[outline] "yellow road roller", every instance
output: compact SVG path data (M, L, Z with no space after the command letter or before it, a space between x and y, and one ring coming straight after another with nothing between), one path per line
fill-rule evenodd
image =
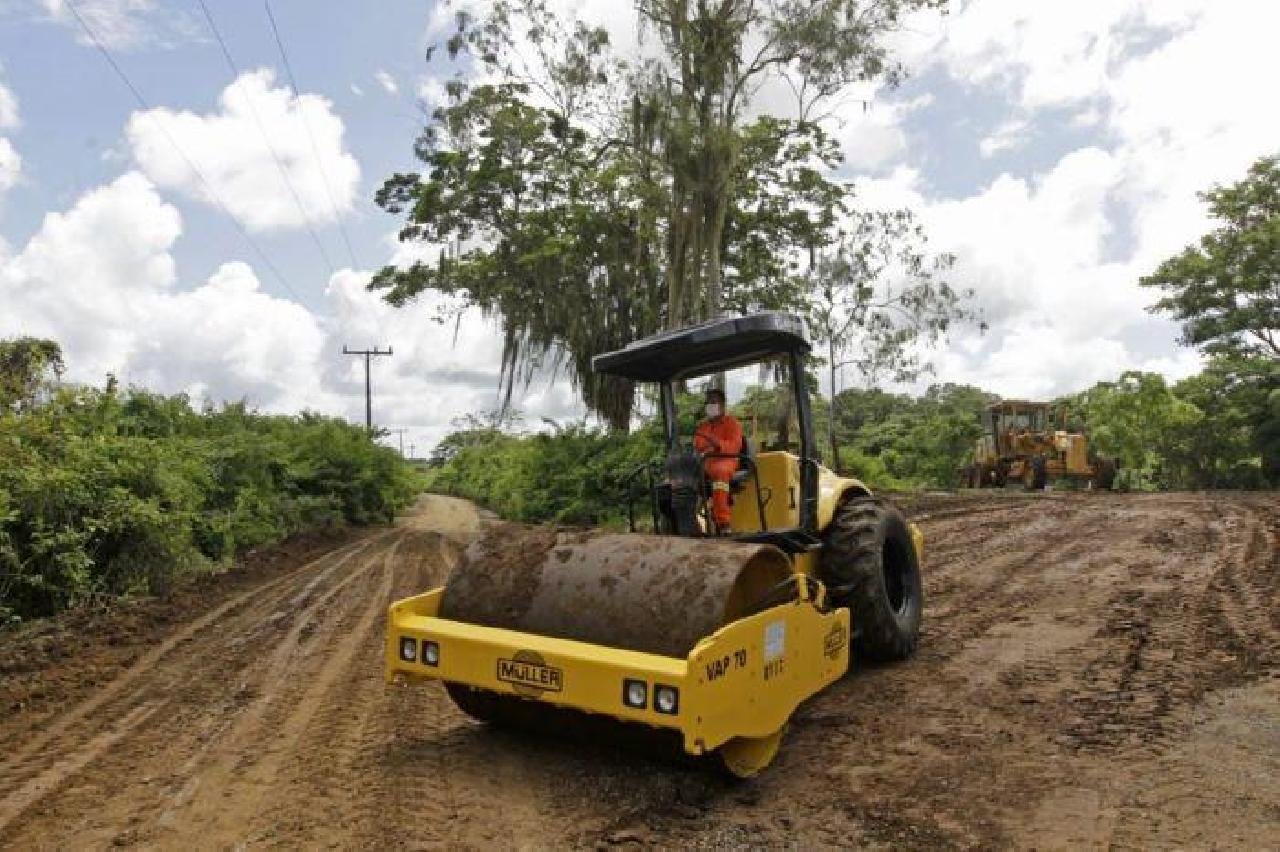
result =
M385 652L386 680L440 680L460 709L485 722L569 735L599 728L667 740L686 754L714 756L735 776L754 776L773 761L789 718L799 704L847 673L852 655L878 661L905 659L915 651L922 616L922 535L899 511L855 479L838 477L819 462L804 366L809 345L798 317L766 312L712 321L650 337L592 359L594 371L657 385L665 436L664 452L629 478L624 494L631 530L627 533L526 528L477 540L443 586L393 603L388 611ZM690 381L753 365L778 378L799 440L762 445L753 434L735 454L717 452L681 433L676 393ZM731 520L713 506L714 489L729 490ZM729 482L711 481L708 470L723 472L728 461Z

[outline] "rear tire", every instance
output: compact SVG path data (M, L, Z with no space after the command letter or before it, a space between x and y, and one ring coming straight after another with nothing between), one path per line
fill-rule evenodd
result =
M1047 462L1043 456L1037 455L1028 462L1024 476L1024 485L1026 490L1037 491L1044 490L1047 482Z
M918 641L923 609L923 590L918 558L907 522L897 508L879 498L859 497L847 501L839 506L825 535L820 564L820 575L835 605L851 609L853 630L858 637L856 648L861 657L874 661L902 660L913 654Z
M1109 458L1099 457L1094 464L1095 470L1093 481L1094 490L1110 491L1114 487L1117 471L1117 465L1115 461Z

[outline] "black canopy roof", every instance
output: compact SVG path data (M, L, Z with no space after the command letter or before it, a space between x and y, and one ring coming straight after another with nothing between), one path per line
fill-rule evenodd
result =
M722 318L640 339L619 350L595 356L592 361L593 371L649 382L690 378L750 364L769 356L799 350L807 353L809 346L801 320L796 316L775 312L763 312L741 317Z

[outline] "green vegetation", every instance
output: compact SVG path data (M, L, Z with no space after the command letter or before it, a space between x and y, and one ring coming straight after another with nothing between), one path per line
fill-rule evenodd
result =
M416 492L415 476L394 451L371 442L362 429L318 415L270 416L252 412L240 403L196 412L185 395L166 397L135 389L120 391L112 380L102 389L57 384L62 362L56 343L26 339L0 342L0 621L50 614L79 603L122 595L160 593L180 579L217 567L247 549L275 542L292 533L328 525L385 523Z
M1265 357L1219 356L1201 373L1170 385L1157 373L1126 372L1116 382L1103 382L1069 400L1078 407L1097 450L1121 460L1121 484L1133 488L1153 489L1280 488L1280 362Z
M1100 452L1120 458L1122 487L1145 490L1233 488L1251 489L1280 487L1280 368L1267 359L1219 358L1200 374L1170 385L1158 374L1132 372L1056 402L1070 406L1074 428L1084 428ZM482 421L469 417L436 448L428 487L471 499L512 520L618 525L626 516L623 482L641 463L661 457L661 427L650 419L629 435L576 423L533 434L522 432L512 416ZM858 477L879 491L953 487L981 430L979 413L998 396L968 385L933 385L920 397L875 390L845 390L837 395L834 417L842 473ZM777 407L777 392L752 388L732 410L745 424ZM697 410L697 396L681 399L681 432L691 434ZM828 422L828 403L821 397L814 399L815 421ZM829 449L823 459L831 466Z
M1280 155L1255 161L1246 178L1230 186L1216 186L1200 195L1220 226L1178 255L1163 262L1155 272L1141 280L1141 285L1161 289L1165 294L1152 310L1169 313L1183 323L1184 343L1203 347L1211 353L1280 359Z
M629 435L590 428L579 422L537 434L518 434L513 423L504 428L474 423L449 435L437 448L433 458L438 466L429 474L428 488L468 498L510 520L591 525L620 523L627 513L621 497L626 477L644 462L660 456L661 432L651 424Z
M478 307L502 323L505 392L542 365L553 364L576 382L586 406L617 432L631 423L637 389L630 380L591 373L590 357L649 334L730 312L775 308L808 315L815 295L810 271L821 256L842 273L838 287L819 305L842 346L859 330L876 337L876 370L892 375L915 339L934 340L960 319L967 294L952 290L941 275L951 265L921 251L920 229L905 211L852 216L853 185L839 177L840 145L829 131L843 99L855 83L893 87L903 71L887 50L892 36L917 9L944 7L942 0L788 2L637 0L631 5L647 38L644 56L614 56L607 31L556 12L546 0L495 0L482 10L448 0L458 24L444 46L459 70L414 146L423 172L392 175L377 193L378 204L404 219L399 238L439 252L436 261L383 269L370 284L394 305L405 305L423 293L446 294L459 309ZM794 92L794 104L755 98L763 86ZM883 272L902 269L905 281L888 281Z

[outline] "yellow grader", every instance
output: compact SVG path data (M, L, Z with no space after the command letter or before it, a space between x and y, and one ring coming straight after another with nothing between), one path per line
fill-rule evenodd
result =
M484 722L573 736L587 730L661 740L678 753L716 758L735 776L750 777L765 768L777 753L788 719L800 703L846 674L853 653L871 660L899 660L914 653L922 618L921 534L899 511L856 480L838 477L819 463L802 362L809 349L800 319L775 312L719 320L643 339L593 360L593 370L658 385L666 445L664 456L635 472L627 498L630 533L559 532L537 528L479 540L443 586L394 603L388 613L385 650L386 680L440 680L461 710ZM718 530L708 509L707 460L679 430L674 395L679 382L765 362L787 374L799 428L799 452L743 448L732 484L732 523ZM646 502L652 532L638 532L633 505Z
M1091 454L1086 436L1077 432L1066 431L1066 408L1055 408L1048 403L1019 400L1005 400L990 405L985 409L983 420L984 433L975 444L970 465L963 471L968 487L1003 487L1010 482L1021 482L1027 490L1042 490L1050 480L1066 478L1085 483L1091 488L1104 490L1112 488L1117 472L1115 460Z

